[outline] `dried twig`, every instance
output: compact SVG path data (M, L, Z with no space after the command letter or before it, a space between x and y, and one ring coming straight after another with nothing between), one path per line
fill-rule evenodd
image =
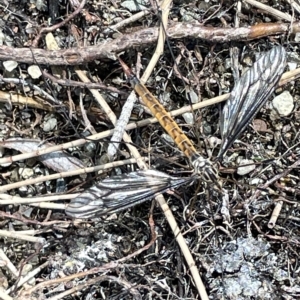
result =
M63 86L72 87L77 87L93 89L100 89L106 91L108 91L114 93L123 94L127 94L127 92L122 91L116 88L111 86L107 86L104 84L99 82L99 83L90 82L88 83L80 82L68 79L64 79L58 78L54 76L43 70L42 69L42 74L47 78L48 78L53 82Z
M25 80L20 78L5 78L0 75L0 82L11 83L18 85L28 86L39 93L40 95L56 104L61 105L57 100L48 93L36 85L32 84Z
M280 11L262 3L258 1L254 0L245 0L245 2L259 9L264 11L264 12L269 14L279 19L280 20L284 20L290 22L293 20L292 16L286 13L284 13Z
M41 244L45 244L45 239L40 237L36 237L23 234L19 234L18 232L14 231L12 231L0 230L0 235L1 237L12 238L20 240L23 240L29 242L37 243Z
M246 205L248 206L250 202L254 201L253 200L258 198L262 192L262 190L264 190L268 188L269 186L277 181L281 178L286 176L293 170L299 167L300 165L300 159L299 159L290 166L285 169L282 173L278 174L271 179L266 182L261 186L260 185L260 189L256 190L256 192L250 198L245 201Z
M81 65L95 60L108 59L106 58L116 59L116 54L126 50L138 47L144 47L147 45L155 43L158 37L159 29L155 27L143 29L134 33L124 35L114 40L99 44L95 46L91 46L80 48L72 48L63 50L51 51L40 49L14 48L2 45L0 47L0 60L13 60L20 62L31 64L50 65ZM174 39L190 38L201 39L213 43L223 43L233 41L248 41L274 35L280 35L288 33L295 33L300 32L300 22L292 24L282 23L261 23L250 27L230 28L216 28L203 26L198 24L182 23L178 23L168 28L167 33L169 38Z
M118 161L106 164L104 164L97 166L90 167L79 169L72 171L68 171L49 175L45 176L41 176L36 178L28 179L24 181L17 182L1 186L0 187L0 192L4 192L13 189L18 188L22 186L28 185L35 184L39 182L44 182L44 181L73 176L90 173L92 172L96 172L113 168L119 166L128 164L137 163L137 159L127 159L129 160ZM146 158L141 158L146 160L148 159Z
M135 22L139 20L145 16L149 15L151 11L147 9L139 12L133 15L128 18L121 21L115 24L110 26L106 29L105 28L104 33L107 33L111 31L117 31L126 26Z
M41 29L32 43L32 47L37 47L39 41L42 35L42 34L50 32L52 32L63 26L71 20L82 10L86 3L86 0L82 0L80 4L75 11L71 14L64 20L61 22L50 27L44 28ZM33 55L33 58L35 58L35 55Z
M278 200L276 203L276 204L274 208L270 219L268 223L268 228L272 229L273 228L275 227L276 223L282 208L283 202L282 200Z

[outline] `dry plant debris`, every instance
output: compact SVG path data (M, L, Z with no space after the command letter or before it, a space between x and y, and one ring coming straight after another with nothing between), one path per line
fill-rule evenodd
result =
M210 0L163 2L159 8L155 1L39 1L1 1L0 6L0 133L2 141L0 145L1 192L0 197L0 299L201 299L240 299L300 299L298 255L300 249L299 230L300 219L299 204L300 127L299 72L300 10L296 1L282 0L275 2L249 0L232 2ZM207 106L211 99L223 95L220 99L224 102L236 79L256 60L255 55L271 48L276 44L282 45L287 53L287 71L275 93L277 97L267 103L221 162L220 179L227 192L221 200L212 188L203 189L201 182L194 182L169 192L165 197L177 223L178 236L182 235L195 264L185 262L186 254L178 244L163 212L150 201L106 218L87 220L72 220L65 215L64 209L75 193L82 192L100 179L137 170L137 163L148 160L149 167L178 177L188 177L191 171L186 159L142 105L136 102L131 115L127 138L118 142L119 148L113 162L108 161L107 150L116 120L120 115L131 89L116 59L118 55L139 74L151 62L146 85L169 111L176 111L175 120L204 156L217 156L220 141L218 105ZM194 270L200 273L204 285L201 290ZM190 112L189 100L202 108Z

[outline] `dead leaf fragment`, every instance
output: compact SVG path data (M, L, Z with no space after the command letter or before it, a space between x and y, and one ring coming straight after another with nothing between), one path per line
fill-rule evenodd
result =
M47 167L52 169L57 172L65 172L80 169L85 167L82 162L78 159L63 151L58 151L38 156L37 154L37 159L43 163ZM0 147L1 146L5 148L12 149L19 151L23 153L33 152L39 150L49 147L54 146L54 144L48 143L44 143L39 140L29 139L15 138L13 139L9 139L0 143Z

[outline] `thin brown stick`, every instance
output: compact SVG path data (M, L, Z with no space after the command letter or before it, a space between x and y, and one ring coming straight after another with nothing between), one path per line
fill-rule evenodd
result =
M117 161L111 163L90 167L78 169L71 171L62 172L44 176L40 176L36 178L27 179L23 181L16 182L0 186L0 193L2 193L9 190L18 188L22 186L30 185L49 180L53 180L55 179L68 177L72 176L76 176L82 174L107 170L122 165L136 163L136 159L127 159L129 160ZM145 160L147 160L146 157ZM2 202L1 205L3 204Z
M80 48L75 48L53 51L49 51L41 49L16 48L0 45L0 60L12 60L29 64L54 65L78 65L87 63L95 60L108 59L116 59L116 54L128 49L144 47L155 42L158 38L159 28L155 27L143 29L131 34L124 35L114 40L105 43L101 43L97 45ZM223 43L233 41L249 41L269 36L300 32L300 21L292 25L285 23L261 23L250 27L228 28L216 28L203 26L198 24L182 23L178 23L168 28L167 33L169 38L174 39L190 38L201 39L213 43Z
M86 83L68 79L62 79L52 75L47 72L43 70L42 69L42 74L47 78L48 78L53 82L63 86L72 87L77 87L93 89L99 89L112 92L114 93L123 94L129 94L114 87L108 86L102 83L96 83L92 82Z
M50 32L52 32L63 26L71 20L82 10L86 3L86 0L82 0L80 4L75 11L71 14L64 20L61 22L50 27L44 28L41 29L32 43L32 47L37 47L39 41L42 35L42 34ZM35 55L33 55L33 58L35 58Z
M268 223L268 228L273 229L275 227L276 223L281 211L283 203L283 200L280 199L284 197L280 197L274 208L270 219Z
M299 168L300 164L300 159L299 159L290 166L285 169L282 173L278 174L271 179L266 182L261 186L260 185L260 189L256 190L256 191L253 196L246 200L245 204L247 205L255 199L256 199L261 195L262 191L263 190L267 189L269 186L277 181L281 178L286 176L293 170L297 168Z
M280 20L285 20L289 22L291 22L293 19L294 18L290 15L286 13L284 13L280 11L262 3L258 1L254 0L245 0L245 2L253 6L258 8L258 9L262 10L270 15L271 15L279 19Z

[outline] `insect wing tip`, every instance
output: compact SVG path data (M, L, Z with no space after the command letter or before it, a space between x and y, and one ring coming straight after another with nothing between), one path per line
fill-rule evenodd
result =
M263 54L253 65L248 71L243 74L235 85L228 100L223 108L221 120L223 123L220 127L222 138L223 139L218 156L219 159L228 149L244 130L249 123L261 107L267 100L276 87L279 80L286 66L286 52L283 46L275 46L269 51Z

